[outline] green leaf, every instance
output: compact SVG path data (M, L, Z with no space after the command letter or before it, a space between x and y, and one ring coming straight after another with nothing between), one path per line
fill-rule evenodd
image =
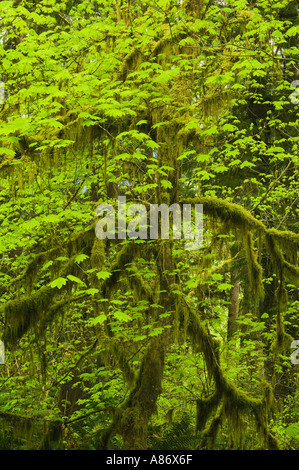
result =
M0 155L5 155L14 156L15 154L16 153L12 150L7 148L0 147Z
M189 280L185 282L186 287L189 289L195 288L197 285L196 280L194 279L189 279Z
M117 320L127 322L132 320L131 316L130 316L124 312L123 312L119 310L113 312L113 315Z
M223 132L224 131L233 132L237 130L237 127L231 124L228 123L226 124L222 127Z
M83 254L79 254L75 259L75 262L79 264L86 259L89 258L88 255Z
M223 276L222 274L218 273L213 273L211 276L214 281L217 281L222 280Z
M245 161L241 163L240 168L242 169L248 167L254 167L255 165L254 163L247 161Z
M85 285L85 283L80 279L75 276L71 275L68 275L67 277L70 281L75 282L79 284L81 284Z
M196 160L199 162L205 162L210 160L211 158L211 156L207 154L200 154L196 156Z
M141 341L147 338L147 336L145 335L136 335L135 337L134 335L133 341L136 342Z
M163 327L157 327L152 330L149 334L149 336L157 336L162 334L165 328L171 328L171 325L166 325Z
M59 256L61 257L58 257L54 260L59 261L68 261L68 258L64 256Z
M65 284L66 286L67 280L67 279L60 277L50 283L51 288L56 288L61 289Z
M53 261L51 260L47 262L43 265L42 269L43 271L47 269L51 266L53 265Z
M170 181L166 180L161 180L161 186L166 189L171 188L172 188L172 183Z
M86 294L90 295L94 295L98 293L99 293L99 289L95 288L89 288L91 289L87 289L87 290L83 292Z
M232 284L226 283L222 283L220 284L216 287L220 290L230 290L233 286Z
M101 324L107 320L107 316L104 314L102 314L98 316L92 319L91 319L89 323L93 326L97 324Z
M285 430L288 436L298 441L299 439L299 424L298 422L296 423L292 423L285 428Z
M111 274L110 272L100 271L101 272L97 272L97 275L96 273L98 279L103 279L103 280L108 278L112 275Z

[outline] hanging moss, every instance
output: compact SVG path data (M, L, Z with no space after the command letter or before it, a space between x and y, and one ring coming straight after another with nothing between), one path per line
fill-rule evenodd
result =
M135 294L135 298L138 300L147 300L151 303L155 302L154 301L154 294L152 289L150 285L144 281L136 266L131 266L130 269L130 273L129 280Z
M180 286L176 283L172 283L169 288L169 290L174 306L174 311L172 315L172 331L173 339L176 343L180 340L181 330L183 334L183 342L186 338L187 319L185 314L187 309L182 309L182 303L180 297L181 296L180 291ZM181 323L181 315L184 311L183 318L183 329Z
M50 310L55 301L56 297L66 292L70 295L74 286L77 287L75 282L69 280L66 284L59 289L50 287L50 285L44 286L28 295L6 302L4 306L5 321L6 325L3 337L5 342L15 345L18 340L31 328L46 316L45 314ZM66 278L70 274L76 276L80 276L82 272L78 265L75 262L76 254L71 259L67 260L58 273L58 277ZM56 303L51 312L52 317L62 308L63 304L67 304L71 297L68 297L60 303Z
M279 442L277 438L266 428L265 428L263 433L265 441L265 445L267 449L272 450L279 450L280 448Z
M56 247L48 250L35 255L33 259L29 261L26 268L22 274L16 278L11 281L9 285L10 289L16 285L22 285L25 289L28 296L31 292L38 278L38 273L39 271L45 263L62 254L62 251L60 247Z
M68 241L66 245L66 252L68 257L71 258L71 257L82 253L90 256L92 248L94 244L95 238L95 227L96 223L91 225L85 230L83 230L73 235Z
M265 241L269 255L270 255L274 269L277 274L280 281L283 285L284 278L287 277L293 282L297 285L299 282L299 271L298 267L291 263L285 260L282 249L284 249L284 251L288 251L288 246L292 245L292 241L293 240L289 241L288 236L289 232L281 232L278 237L278 232L273 233L273 230L267 230L265 236ZM291 253L294 253L294 246L291 250ZM281 294L285 293L281 290ZM283 301L283 297L281 300Z
M138 246L132 242L129 242L124 245L122 249L118 252L116 260L111 267L111 274L109 278L105 279L102 285L102 293L104 299L111 295L113 289L116 288L116 284L120 277L125 271L126 265L130 264L138 254L139 250Z
M275 240L273 236L272 236L268 233L266 233L265 238L265 244L266 242L267 249L271 258L273 267L278 276L278 279L282 282L283 282L283 278L284 262L283 254L281 250Z
M143 62L143 56L142 52L138 49L134 49L129 53L127 55L123 60L122 66L120 70L118 79L120 79L124 81L126 80L128 74L136 69L139 64Z
M223 391L224 413L228 420L231 426L235 433L240 435L242 431L243 423L242 418L248 415L255 408L259 414L260 410L260 407L262 403L261 399L252 397L247 393L242 390L237 389L237 387L231 383L225 380L224 388Z
M203 204L204 212L216 219L219 219L227 224L227 228L236 232L236 228L241 232L243 240L244 247L246 251L249 276L253 298L258 299L263 297L262 270L255 252L253 248L252 235L251 230L257 230L259 238L263 235L264 242L271 259L274 270L277 275L279 283L279 287L276 292L277 300L279 307L279 312L277 316L277 337L273 345L274 350L280 350L289 346L291 338L284 330L283 323L281 316L280 310L286 304L287 298L287 293L284 285L285 277L289 277L296 285L299 281L299 271L298 267L286 261L281 248L289 241L292 247L292 253L298 242L298 236L285 231L280 232L272 229L267 230L265 226L248 212L238 205L214 198L209 198L203 197L194 199L184 199L182 203L196 204L197 203Z
M50 326L54 322L58 315L62 315L72 302L78 302L83 298L79 296L73 297L68 296L62 300L57 301L57 300L50 304L45 312L42 316L39 321L39 336L46 331L46 328Z
M200 449L205 448L210 449L214 449L217 436L220 425L221 427L223 417L222 416L222 408L217 415L212 419L209 425L201 434L200 439L200 443L198 447Z
M105 244L104 240L101 240L97 238L95 238L91 252L91 257L90 261L91 265L92 268L96 268L99 270L101 270L106 258L105 249Z
M43 438L39 450L57 450L63 448L62 442L63 434L63 423L59 420L55 420L44 424L44 429Z
M262 299L264 295L264 291L262 279L262 267L258 262L256 253L255 253L253 245L252 236L249 231L244 238L244 242L247 260L248 270L250 285L252 293L252 297L256 300Z
M203 6L203 2L202 1L192 0L184 0L182 6L182 7L186 9L187 14L194 18L200 18L201 16Z
M51 287L45 286L30 296L25 297L7 302L4 306L5 320L6 326L3 337L4 342L14 345L18 339L19 339L34 325L39 321L43 313L49 306L53 297L53 290Z
M268 428L268 416L270 411L273 407L274 400L272 391L269 384L265 382L261 382L263 389L263 395L259 398L255 398L248 393L240 390L223 376L223 401L224 405L223 409L224 415L228 421L231 430L236 439L240 442L241 441L246 430L244 426L247 418L254 423L259 430L263 441L267 442L267 445L275 446L275 438L269 440L271 434Z
M264 386L264 393L262 397L256 398L244 391L239 389L227 379L221 367L219 354L218 343L207 331L201 324L198 315L193 309L189 308L190 314L190 323L188 333L197 349L204 354L205 360L210 378L214 379L216 388L215 395L209 401L203 402L202 415L203 423L211 411L220 401L223 409L223 415L228 422L235 435L238 440L242 437L244 429L244 419L250 417L263 429L263 435L269 435L267 425L267 418L269 411L273 405L273 396L269 390L269 385Z
M207 332L207 330L202 325L197 315L194 311L189 309L190 315L190 319L188 327L188 334L191 339L194 352L202 352L204 356L207 367L209 378L217 378L218 374L217 372L220 366L219 357L219 342Z
M110 338L109 342L106 342L106 347L107 351L103 353L103 357L109 355L108 363L117 367L121 370L123 377L124 381L129 389L130 391L134 387L136 379L136 372L134 368L130 363L130 359L133 354L127 344L120 341L116 339Z
M276 333L275 338L271 346L272 351L276 354L278 354L290 349L291 344L293 340L293 337L287 333L286 333L282 317L282 313L278 310L277 314L276 315Z
M246 210L241 206L237 204L213 197L199 197L195 198L182 199L180 203L187 204L203 204L204 213L209 215L214 218L226 222L228 227L233 231L240 230L241 233L246 234L250 229L254 229L263 232L267 231L263 223L253 217L250 212Z
M285 275L289 281L293 283L298 287L299 285L299 267L294 265L290 263L285 260L284 263L284 269Z
M203 353L207 367L209 378L213 380L216 388L214 397L201 402L198 409L197 428L203 430L218 406L222 405L222 415L214 417L204 433L214 439L219 425L222 419L226 419L235 432L238 439L242 437L244 423L248 416L253 416L270 446L275 446L275 440L268 430L266 417L270 404L270 396L255 398L234 386L225 376L220 364L219 343L200 322L200 315L194 310L183 305L184 301L175 291L180 291L180 284L168 282L174 277L165 275L165 270L173 267L170 246L161 243L157 266L163 287L167 288L165 299L165 307L170 308L174 307L175 314L172 320L177 331L183 323L188 325L188 334L192 341L194 351ZM131 367L122 344L116 344L113 354L124 373L124 377L130 388L130 395L122 410L119 426L120 433L124 436L134 426L134 432L140 428L140 446L144 445L145 428L149 417L154 412L155 402L161 391L161 382L163 373L164 345L159 343L160 339L152 343L145 356L140 370L137 376ZM253 295L258 296L262 295L262 272L254 248L251 230L257 230L259 235L264 234L268 249L273 249L272 257L279 279L283 280L286 264L280 247L276 241L273 233L268 233L264 226L247 212L238 206L211 198L198 198L195 203L204 203L204 210L212 216L225 222L225 230L233 230L242 234L244 246L246 251L250 278L253 289ZM71 299L55 302L55 296L64 292L46 286L28 296L6 303L4 308L7 322L10 327L6 332L7 337L13 342L43 318L45 311L53 318ZM61 268L60 275L64 276L71 273L79 275L78 267L74 261L77 254L83 252L91 256L90 261L92 266L101 269L105 259L104 243L95 238L93 226L71 238L66 246L66 251L70 258ZM102 293L104 298L109 297L117 285L118 280L139 253L139 246L132 241L124 244L111 268L111 276L102 283ZM153 292L136 269L130 280L139 300L142 296L148 299L152 298ZM35 273L30 282L31 286L39 269L46 260L57 255L55 250L39 254L32 262L32 269ZM287 346L282 317L279 311L277 318L277 347L281 348ZM278 300L282 304L283 292L282 287L278 292ZM65 289L72 289L71 281ZM185 200L187 204L195 201Z
M280 244L282 248L288 250L288 252L292 253L299 248L299 235L296 233L289 231L280 231L274 228L269 228L267 231L269 235L273 237Z
M163 57L167 57L167 56L172 54L173 53L173 49L172 42L168 39L170 39L169 27L165 24L165 32L164 37L157 41L152 50L152 54L163 62Z
M118 432L122 435L124 442L124 449L137 450L147 449L147 425L150 418L156 410L157 399L162 390L161 386L164 366L164 352L165 346L160 338L153 338L144 355L142 363L137 377L136 378L135 385L129 396L120 408L121 412L118 417L119 421L117 424Z
M216 390L211 396L207 398L199 399L196 402L196 432L201 432L206 426L206 424L211 415L217 408L221 399L221 395Z
M17 413L5 412L0 411L0 417L7 425L13 429L13 434L15 438L21 438L25 439L29 441L32 435L33 429L33 418L22 415ZM3 425L0 427L6 427Z
M87 254L89 255L92 249L93 245L99 247L95 238L94 229L95 225L91 225L87 230L84 230L72 236L68 241L65 246L56 246L45 251L43 251L34 256L32 260L29 261L23 273L11 281L9 285L10 288L23 286L28 296L30 295L38 278L40 270L45 263L49 261L54 261L59 256L67 255L70 258L81 253ZM98 250L97 257L101 256ZM93 253L95 257L95 247Z

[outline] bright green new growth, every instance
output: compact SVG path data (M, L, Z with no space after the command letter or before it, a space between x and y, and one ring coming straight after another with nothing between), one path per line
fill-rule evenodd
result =
M40 2L2 2L3 38L0 51L9 99L0 111L1 156L0 169L0 236L2 289L1 336L13 360L0 375L6 406L0 417L9 430L12 422L23 437L34 427L36 448L82 448L142 450L151 447L157 438L161 445L170 427L165 424L164 416L181 416L186 409L194 428L192 446L199 449L226 447L279 449L281 444L269 420L285 397L276 384L292 382L283 355L287 355L297 327L291 311L296 309L296 287L299 279L296 199L298 195L298 160L296 152L298 116L285 97L294 72L294 10L267 2L253 7L234 1L224 5L189 0L148 2ZM95 208L104 201L116 206L118 195L126 195L128 203L204 204L204 244L200 250L187 252L181 240L99 240L95 234ZM235 327L233 338L228 335L227 326L229 312ZM244 327L238 325L239 309L245 318ZM16 391L8 378L15 377ZM39 395L39 404L31 397Z

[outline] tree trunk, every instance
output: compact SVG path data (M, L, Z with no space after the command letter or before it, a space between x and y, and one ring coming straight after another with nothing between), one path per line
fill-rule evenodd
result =
M145 450L148 446L147 436L148 428L148 423L152 415L156 410L157 400L162 390L162 379L163 375L165 346L166 338L156 337L152 342L146 353L139 375L136 386L129 398L121 418L121 427L120 431L123 439L123 450Z
M128 399L123 405L120 410L121 412L116 425L117 432L123 437L123 448L126 450L143 450L147 449L148 445L147 435L148 431L148 424L151 417L156 410L157 401L162 390L162 384L164 365L164 359L167 349L169 340L170 330L164 327L172 321L169 316L161 319L158 312L155 319L160 327L164 328L163 332L157 336L153 337L143 359L135 385ZM160 296L159 303L163 308L164 312L174 311L175 300L171 291L171 284L175 282L175 275L167 274L174 271L174 266L170 247L163 242L160 247L159 254L156 254L160 283Z
M238 317L239 313L239 300L240 284L240 280L238 279L238 275L234 270L231 274L231 281L233 285L230 291L230 302L228 315L227 336L228 341L233 338L234 333L237 331L237 326L236 321Z

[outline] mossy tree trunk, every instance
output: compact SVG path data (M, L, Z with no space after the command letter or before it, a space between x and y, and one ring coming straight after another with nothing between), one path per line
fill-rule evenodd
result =
M161 318L159 308L153 320L164 331L158 336L152 338L146 350L132 390L131 391L128 398L121 406L116 415L115 421L112 426L118 434L120 434L123 440L124 449L131 450L144 450L148 448L148 425L151 418L157 410L157 402L162 390L162 384L165 358L169 344L171 335L170 326L173 326L175 316L176 304L175 297L171 292L172 286L176 285L176 274L171 274L174 269L174 263L170 247L168 241L161 241L159 250L153 250L156 257L159 279L159 303L161 310L170 314L165 317Z
M237 272L232 270L231 274L231 278L232 288L230 289L230 293L228 313L227 339L228 341L232 339L234 335L238 328L236 321L238 319L239 311L239 306L240 284L240 280Z
M153 339L144 357L135 386L128 399L121 408L119 419L116 428L123 440L123 448L126 450L144 450L148 448L148 424L150 419L157 409L157 401L162 390L162 383L164 363L165 351L167 343L167 333L163 338Z

